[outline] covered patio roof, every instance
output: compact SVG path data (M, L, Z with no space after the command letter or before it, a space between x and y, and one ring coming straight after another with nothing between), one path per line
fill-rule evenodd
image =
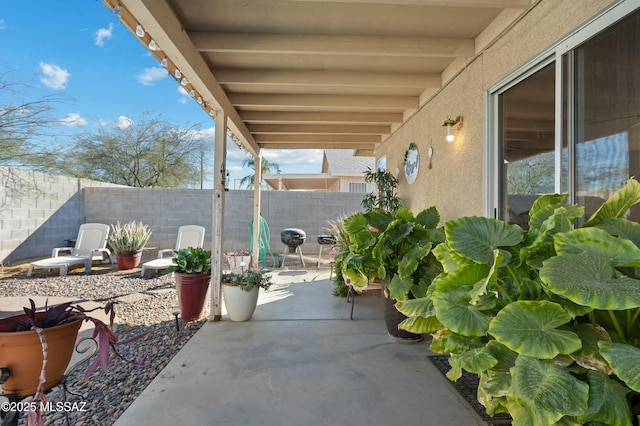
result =
M327 173L301 174L288 174L269 174L263 176L264 181L272 188L280 190L303 190L326 191L338 184L339 178Z
M355 149L357 154L374 155L376 147L397 130L477 56L529 10L538 0L158 0L103 0L149 51L216 122L214 156L213 242L212 270L221 271L226 158L226 133L255 157L255 181L261 181L261 149ZM212 320L221 319L221 275L216 273L212 278ZM260 220L260 184L254 188L254 223ZM258 226L253 229L253 253L258 253ZM252 266L257 267L257 256L253 256Z
M356 149L359 154L372 155L375 148L397 129L500 34L529 10L535 0L248 0L240 2L236 0L102 0L119 15L122 21L208 113L223 110L228 118L228 128L238 143L255 156L261 148L326 149Z

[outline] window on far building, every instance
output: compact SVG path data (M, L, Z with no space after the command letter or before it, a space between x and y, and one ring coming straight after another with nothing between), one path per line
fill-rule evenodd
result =
M367 184L365 183L358 183L350 182L349 185L349 192L365 193L368 192L367 189Z

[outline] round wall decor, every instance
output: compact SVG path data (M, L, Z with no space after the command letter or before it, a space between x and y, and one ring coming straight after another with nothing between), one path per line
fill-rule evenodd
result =
M409 147L405 153L405 162L404 169L406 180L410 184L414 183L417 177L419 169L419 156L418 149L415 143L410 143Z

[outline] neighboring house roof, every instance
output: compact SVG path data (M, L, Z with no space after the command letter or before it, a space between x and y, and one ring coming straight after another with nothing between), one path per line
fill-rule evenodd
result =
M275 189L281 188L285 190L315 190L320 191L335 190L338 185L341 177L354 177L363 176L364 171L368 168L375 169L375 157L355 156L355 150L351 149L342 150L336 149L324 151L322 169L322 173L294 174L279 173L265 174L262 179L271 187Z
M355 150L333 149L323 151L324 153L322 173L328 173L333 176L360 176L369 168L373 170L375 169L375 157L367 156L355 156Z

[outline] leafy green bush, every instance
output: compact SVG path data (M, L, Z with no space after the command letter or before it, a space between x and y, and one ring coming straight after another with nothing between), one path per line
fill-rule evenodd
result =
M344 229L348 236L348 245L345 250L337 254L335 258L336 264L340 268L336 268L336 274L340 274L344 276L344 280L348 286L352 286L358 292L364 291L377 275L378 269L378 265L373 256L373 249L380 234L378 229L374 226L370 225L368 217L364 213L360 212L343 219ZM375 217L381 217L385 218L386 222L390 222L392 217L390 213L384 212L380 210L375 210L377 213Z
M448 377L455 382L464 370L479 375L478 399L491 415L508 411L515 425L588 424L631 425L640 411L640 326L640 280L636 279L640 264L640 224L624 218L630 208L640 202L640 184L631 178L626 186L605 202L581 228L574 229L575 222L585 214L581 206L564 204L565 195L548 195L537 199L530 212L529 230L485 217L465 217L449 221L445 225L446 241L435 248L434 253L443 266L443 273L436 277L424 297L398 302L396 307L409 317L400 327L415 333L433 333L432 352L451 354Z
M441 266L432 252L432 248L444 241L444 231L438 227L440 219L439 213L435 207L430 207L415 215L406 207L401 206L393 216L391 221L387 223L387 218L376 211L369 212L365 215L368 221L375 224L379 231L379 235L371 253L377 265L377 276L385 281L385 296L395 300L406 300L411 293L414 297L424 296L433 279L441 272Z

